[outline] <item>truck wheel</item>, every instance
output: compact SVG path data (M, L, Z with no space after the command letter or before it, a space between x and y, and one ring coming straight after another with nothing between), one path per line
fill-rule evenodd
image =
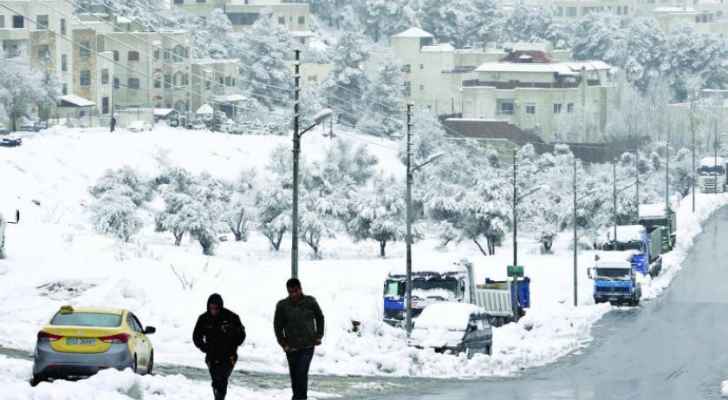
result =
M44 381L43 377L39 375L33 374L33 376L30 382L30 385L33 387L37 386L39 384Z

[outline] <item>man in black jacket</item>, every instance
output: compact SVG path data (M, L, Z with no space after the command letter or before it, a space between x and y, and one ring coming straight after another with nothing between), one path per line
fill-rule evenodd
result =
M207 312L199 316L193 334L193 340L196 347L206 354L205 360L210 372L215 400L224 400L227 392L228 380L237 361L237 349L244 341L246 336L245 329L237 315L224 307L222 297L218 294L212 294L209 298L207 304Z
M278 342L286 354L289 366L289 370L293 394L293 400L307 400L308 378L309 369L313 356L315 346L320 345L324 334L324 316L314 297L303 295L300 281L294 278L287 281L288 297L278 302L275 312L274 321L274 329Z

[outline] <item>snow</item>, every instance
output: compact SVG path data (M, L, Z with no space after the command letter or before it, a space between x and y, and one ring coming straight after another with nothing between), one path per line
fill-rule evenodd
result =
M196 112L196 114L205 115L210 115L214 113L214 111L212 107L208 104L203 104Z
M726 160L720 157L714 158L716 157L706 157L701 159L700 164L701 168L702 167L726 166Z
M154 116L159 117L166 117L171 113L175 111L174 109L168 108L156 108L153 110Z
M617 225L617 237L616 239L620 242L641 241L644 233L646 229L641 225ZM614 226L604 228L604 238L614 239Z
M132 309L142 322L158 328L152 337L157 363L186 365L204 368L203 357L191 344L191 330L211 291L222 293L227 307L240 315L249 333L237 369L286 374L286 361L272 334L272 319L275 303L284 296L290 265L287 237L279 254L271 252L266 239L254 231L248 242L223 242L214 257L202 256L198 245L186 241L176 248L168 234L155 233L149 223L131 243L122 243L94 232L88 218L89 189L107 169L129 165L151 177L165 164L184 167L196 174L206 171L218 178L235 180L243 168L255 168L261 175L275 146L290 143L290 137L229 135L161 127L143 134L121 132L110 135L107 130L54 128L28 137L23 147L6 152L0 160L0 181L7 190L0 191L0 205L5 209L21 208L21 224L7 227L7 259L0 262L0 346L32 351L37 331L61 305L118 307ZM322 241L323 259L314 259L307 249L301 251L300 275L305 293L316 296L327 318L326 334L312 365L312 374L456 377L511 376L525 368L548 364L589 344L593 324L612 307L606 304L594 305L586 270L593 265L595 251L580 251L578 259L579 307L573 307L573 274L569 233L555 241L553 254L539 254L537 241L527 237L519 238L520 259L531 279L532 307L520 322L493 329L493 356L478 355L471 359L408 347L405 333L382 323L382 286L389 272L405 264L405 246L399 242L387 245L388 258L379 258L377 242L355 243L343 235ZM643 297L653 298L666 288L679 269L703 222L719 207L728 204L728 194L697 194L697 214L690 213L690 206L677 207L678 239L677 249L663 257L663 272L658 278L642 282ZM447 266L466 257L473 261L476 281L504 279L512 256L509 242L497 248L494 257L483 257L471 244L440 246L438 240L426 238L413 245L414 265ZM110 372L72 386L78 390L99 391L97 398L115 398L100 383L124 381L126 390L135 383L144 394L164 389L166 398L204 398L210 386L191 383L180 377L137 377ZM29 363L0 359L10 372L0 374L22 398L48 398L50 389L21 387L20 382L28 377ZM397 156L398 146L391 141L384 145L372 145L367 149L379 159L378 169L387 174L400 174L403 168ZM303 154L308 162L320 159L331 142L314 131L303 137ZM336 140L354 140L356 144L372 142L347 130ZM237 388L240 399L255 398L255 394ZM361 321L360 332L351 332L352 320ZM66 394L65 382L52 387Z
M433 303L427 306L416 320L416 327L424 329L436 329L459 330L464 331L467 325L470 315L483 309L473 304L450 302Z
M455 49L451 44L447 43L443 43L441 44L432 45L428 46L424 46L421 48L421 52L425 53L426 52L453 52L456 50Z
M391 36L394 38L433 38L434 36L430 33L416 27L412 27L398 34Z
M666 214L665 209L665 203L656 203L654 204L640 204L638 214L640 219L658 219L665 218Z
M61 100L69 103L74 105L78 107L88 107L93 106L96 104L82 97L74 95L65 95L61 97Z
M42 383L36 387L32 387L28 384L32 374L32 365L30 361L11 359L0 355L0 384L3 388L2 399L7 400L49 399L58 400L95 399L112 400L150 399L187 400L198 400L212 397L211 389L208 382L192 381L180 375L158 376L139 376L128 370L123 371L105 370L90 378L76 382L60 381L49 383ZM228 398L240 400L282 400L291 398L288 389L280 389L259 391L233 386L228 390ZM340 397L335 395L322 393L310 393L319 399Z
M721 382L721 393L722 397L728 397L728 380Z

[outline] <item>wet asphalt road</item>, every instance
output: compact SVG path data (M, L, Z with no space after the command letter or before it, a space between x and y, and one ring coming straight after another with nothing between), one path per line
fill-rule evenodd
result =
M498 399L521 400L625 400L629 399L650 400L720 399L720 382L728 378L728 209L724 208L714 215L706 224L685 262L684 267L664 294L654 301L644 302L639 309L620 309L609 313L593 328L594 342L580 354L570 356L554 364L528 371L518 378L498 381L445 382L436 390L407 395L379 396L372 399L403 400L449 400Z

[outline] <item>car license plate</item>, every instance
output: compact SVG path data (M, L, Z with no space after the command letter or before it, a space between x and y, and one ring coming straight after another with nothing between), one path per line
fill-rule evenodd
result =
M66 344L71 345L79 345L86 346L95 345L96 343L96 339L94 338L79 338L71 337L66 339Z

